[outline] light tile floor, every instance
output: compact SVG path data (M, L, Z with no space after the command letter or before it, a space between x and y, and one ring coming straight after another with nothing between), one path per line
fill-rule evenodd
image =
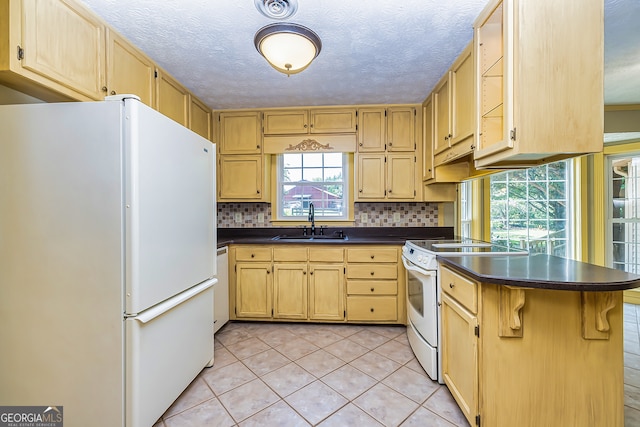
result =
M428 378L416 360L408 344L405 327L399 326L376 326L233 322L226 325L215 336L215 366L203 370L153 427L246 426L361 426L430 426L436 427L469 426L446 387ZM624 304L625 427L640 427L640 306Z
M155 427L242 426L361 426L431 426L438 427L469 426L447 388L428 378L412 353L403 326L377 326L234 322L226 324L215 336L215 366L203 370L156 424Z

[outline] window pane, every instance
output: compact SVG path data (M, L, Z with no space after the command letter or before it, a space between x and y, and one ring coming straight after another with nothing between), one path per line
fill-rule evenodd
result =
M323 154L321 153L305 153L304 156L303 161L303 165L305 168L312 167L322 167L323 165Z
M292 167L301 167L302 165L302 154L285 154L284 153L283 158L284 159L283 164L285 168Z
M329 181L333 182L338 181L342 181L342 168L325 168L325 181Z
M550 253L566 257L569 253L567 243L568 239L567 184L567 161L528 169L505 172L493 175L491 179L490 209L491 217L491 241L515 247L528 248L531 253Z
M283 172L283 181L288 182L294 182L301 181L302 179L302 169L284 169Z
M323 179L323 169L321 168L304 168L302 176L302 180L307 181L322 181Z
M342 153L325 153L324 158L325 163L325 167L337 167L342 168L342 160L343 156Z

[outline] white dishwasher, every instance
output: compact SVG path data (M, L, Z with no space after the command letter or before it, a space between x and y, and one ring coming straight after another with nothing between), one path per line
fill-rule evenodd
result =
M214 286L214 335L229 319L229 290L228 267L228 247L225 246L217 249L217 275L218 281Z

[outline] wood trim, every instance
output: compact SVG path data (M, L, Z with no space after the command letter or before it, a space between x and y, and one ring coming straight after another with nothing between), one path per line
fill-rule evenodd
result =
M522 310L525 304L525 289L509 286L500 286L499 291L499 337L523 337L523 317Z

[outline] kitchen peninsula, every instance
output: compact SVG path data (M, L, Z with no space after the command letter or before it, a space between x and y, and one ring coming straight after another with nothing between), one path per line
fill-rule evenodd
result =
M442 323L443 373L446 383L471 425L504 426L624 426L622 290L640 286L640 276L553 256L539 254L524 257L439 257L442 295Z

